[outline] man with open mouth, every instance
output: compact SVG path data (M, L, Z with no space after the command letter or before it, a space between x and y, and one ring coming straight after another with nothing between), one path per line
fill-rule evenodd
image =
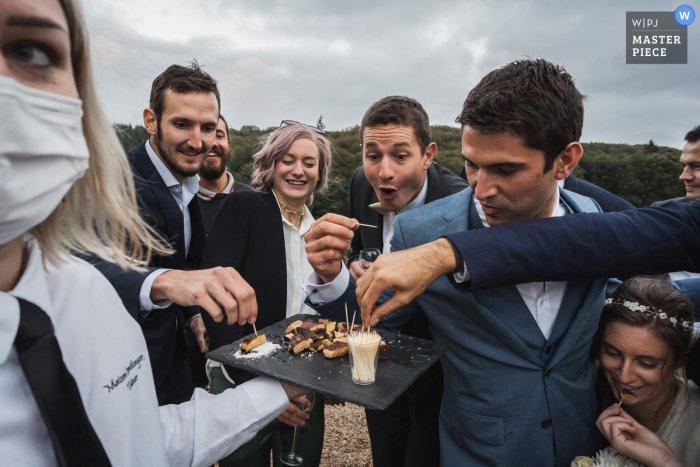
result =
M384 253L389 253L395 216L466 189L469 183L432 161L437 152L437 144L432 142L428 115L419 102L405 96L388 96L373 104L363 118L360 128L363 164L352 176L349 193L349 217L377 228L361 227L352 240L348 269L356 280L366 271L358 260L362 249L377 249ZM384 411L366 410L374 467L419 467L436 466L440 464L438 415L443 393L443 379L442 368L438 362L423 375L401 396ZM400 330L403 334L433 340L426 316L420 311ZM314 293L321 288L309 285L310 300L314 301ZM319 284L318 279L311 276L306 284Z

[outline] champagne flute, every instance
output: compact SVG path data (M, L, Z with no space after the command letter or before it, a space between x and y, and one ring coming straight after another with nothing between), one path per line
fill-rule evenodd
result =
M380 249L374 248L370 249L365 249L361 250L359 256L358 261L363 270L367 270L371 265L371 263L375 261L381 253Z
M296 442L298 426L294 430L293 444L292 445L291 452L282 454L280 458L281 463L285 465L292 466L300 466L303 462L303 458L295 453ZM295 404L298 408L307 413L310 413L314 405L315 401L315 392L305 396L311 403L310 406L307 407L300 404L293 400L291 402Z

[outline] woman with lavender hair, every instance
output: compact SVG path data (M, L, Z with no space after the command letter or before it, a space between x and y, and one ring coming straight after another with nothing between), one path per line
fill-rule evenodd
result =
M292 121L283 121L280 127L266 137L261 148L253 157L256 167L252 182L255 192L240 192L229 195L213 223L207 239L201 267L233 267L255 291L259 310L256 326L261 329L298 313L318 314L305 304L301 285L313 270L307 259L303 237L314 220L308 209L313 199L313 193L322 191L326 186L331 163L330 145L322 130ZM274 465L279 465L280 453L290 451L294 433L294 427L298 427L296 450L308 466L319 466L323 444L324 424L324 399L317 393L311 412L307 414L291 403L288 410L260 432L255 438L218 463L223 467L227 465L269 467L272 449ZM203 317L210 339L210 348L215 349L254 332L250 324L227 326L225 320L217 324L204 312ZM218 393L241 384L255 377L252 373L208 361L212 393ZM300 397L297 401L307 406L311 405L307 399Z

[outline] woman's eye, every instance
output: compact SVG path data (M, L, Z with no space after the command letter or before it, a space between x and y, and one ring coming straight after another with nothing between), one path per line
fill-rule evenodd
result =
M656 368L657 364L656 363L648 362L640 362L640 363L643 367L648 369L652 369Z
M32 66L43 68L53 65L52 53L44 48L36 45L25 44L17 46L10 50L9 57L13 59Z

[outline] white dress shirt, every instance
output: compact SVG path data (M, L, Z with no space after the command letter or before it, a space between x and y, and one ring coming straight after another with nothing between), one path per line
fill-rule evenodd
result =
M301 218L301 223L300 228L296 228L292 223L287 220L280 209L280 214L283 224L283 228L287 273L287 292L286 317L301 313L318 315L318 313L304 303L305 297L302 287L304 280L314 271L308 260L305 248L306 244L303 236L309 229L314 220L309 210L305 207L305 213ZM279 204L275 191L271 190L276 199Z
M567 282L534 282L532 283L520 284L516 285L517 289L538 325L543 334L548 340L559 312L566 288ZM551 217L560 217L568 214L567 209L561 201L559 194L559 190L557 188L555 206ZM491 227L487 222L486 217L478 200L474 197L474 204L484 227Z
M125 309L120 298L107 280L93 267L84 261L72 258L55 267L49 264L44 267L37 243L31 236L25 235L25 245L29 260L20 281L10 293L0 293L0 445L1 465L42 467L57 465L48 432L26 379L13 344L19 323L20 311L16 297L30 301L44 310L52 320L65 364L77 383L88 417L113 466L209 466L249 440L262 428L289 407L283 387L277 381L261 377L216 396L198 388L190 401L182 404L158 407L148 350L140 327Z
M316 305L322 305L335 300L342 296L348 286L350 274L343 262L340 274L331 282L324 285L318 275L312 270L304 283L303 287L311 302ZM391 239L393 236L393 220L392 212L387 212L383 217L383 246L382 253L389 253L391 250ZM428 178L426 177L423 187L414 200L407 204L400 212L404 213L424 205L427 197L428 182Z
M148 156L176 201L183 214L185 256L189 255L188 254L192 236L190 216L188 206L197 194L199 189L199 176L195 175L184 179L182 185L177 180L171 172L156 154L150 144L147 140L145 146ZM153 303L150 298L152 285L155 279L161 274L168 271L170 269L159 269L149 274L143 284L140 291L140 306L142 310L147 311L166 308L173 303L168 300L163 300Z

